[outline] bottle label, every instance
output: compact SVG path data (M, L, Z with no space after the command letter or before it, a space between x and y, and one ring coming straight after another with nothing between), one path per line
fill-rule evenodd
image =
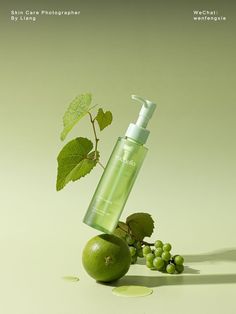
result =
M136 167L136 162L133 160L126 159L119 156L120 155L115 155L116 160L117 160L122 163L132 167Z

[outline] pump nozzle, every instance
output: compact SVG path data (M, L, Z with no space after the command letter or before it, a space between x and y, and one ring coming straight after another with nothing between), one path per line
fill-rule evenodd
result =
M146 127L156 108L156 104L139 96L135 95L131 95L132 100L136 100L142 103L143 105L139 114L139 117L136 123L136 125L140 126L141 127L146 128Z
M146 127L155 110L156 106L154 103L139 96L135 95L131 95L131 98L138 101L142 103L143 105L139 114L138 120L137 120L136 124L131 123L128 128L126 134L126 136L142 144L144 144L146 141L150 132L150 131L146 129Z

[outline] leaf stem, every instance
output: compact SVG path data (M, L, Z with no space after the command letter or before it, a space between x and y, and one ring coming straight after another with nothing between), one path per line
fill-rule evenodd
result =
M97 160L97 159L98 151L98 146L99 138L97 136L95 125L95 118L93 118L91 113L88 110L89 118L90 116L90 121L92 124L93 131L95 140L95 154L94 158L103 169L105 169L105 168L100 161Z
M95 119L93 119L92 115L89 111L88 113L90 117L90 121L92 124L93 131L95 140L95 159L97 159L97 149L99 140L96 133L95 124Z

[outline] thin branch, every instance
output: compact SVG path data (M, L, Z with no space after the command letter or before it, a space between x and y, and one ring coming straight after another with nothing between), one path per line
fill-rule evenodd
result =
M90 121L92 124L93 130L95 141L95 160L97 160L97 149L99 140L96 133L95 124L95 119L93 119L92 115L89 111L88 113L90 117Z
M154 243L150 243L145 241L141 241L142 243L142 244L150 246L154 246L156 244Z

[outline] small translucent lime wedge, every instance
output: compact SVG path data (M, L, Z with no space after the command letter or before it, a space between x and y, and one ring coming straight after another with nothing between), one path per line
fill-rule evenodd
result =
M112 289L112 293L117 296L130 297L140 297L147 296L153 293L153 289L144 286L132 285L128 285L126 286L122 286L116 287Z
M62 278L67 281L74 282L78 282L79 280L79 278L74 276L63 276Z

